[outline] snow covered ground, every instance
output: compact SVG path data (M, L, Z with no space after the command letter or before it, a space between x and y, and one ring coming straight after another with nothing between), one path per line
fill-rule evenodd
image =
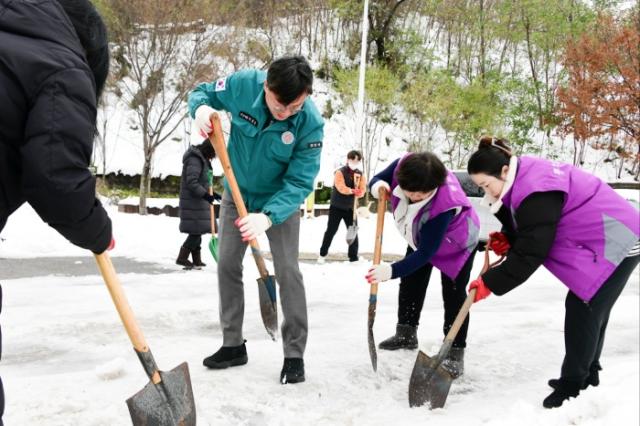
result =
M270 341L260 320L255 280L258 274L250 256L245 257L246 308L244 328L249 356L248 365L221 371L206 370L201 360L221 345L215 265L203 244L203 254L209 265L202 271L181 271L173 262L184 236L178 233L178 218L122 214L109 206L117 245L111 256L126 256L167 266L166 273L153 275L132 273L119 276L160 369L169 370L183 361L189 362L199 425L287 425L292 424L337 425L429 424L436 425L637 425L639 421L639 277L636 271L613 309L602 359L601 386L583 391L580 397L555 410L543 410L541 401L551 390L545 381L558 375L563 353L564 287L545 271L538 271L525 285L502 297L493 296L472 307L465 375L453 384L444 410L409 409L406 390L416 351L378 352L378 374L372 372L367 347L366 329L368 290L364 277L368 263L301 264L307 290L310 331L305 361L307 382L296 385L279 385L278 377L282 362L282 344ZM4 304L2 311L3 353L0 369L8 397L4 420L7 425L130 425L125 399L141 389L147 382L96 268L96 275L72 277L53 276L3 280ZM86 255L43 224L27 205L14 214L0 237L0 259ZM429 354L436 353L442 339L442 308L439 274L434 273L419 328L420 346ZM387 337L395 330L397 281L380 285L375 331L377 342ZM301 251L318 251L327 216L303 221ZM384 240L384 253L403 253L405 246L388 220ZM361 251L372 251L375 217L360 220ZM346 251L343 227L333 242L332 252ZM482 262L478 255L473 275L477 274Z

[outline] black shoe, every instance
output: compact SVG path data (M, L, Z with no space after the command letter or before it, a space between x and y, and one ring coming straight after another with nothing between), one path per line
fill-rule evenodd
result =
M283 367L280 374L280 380L281 384L291 384L303 382L305 381L304 363L302 358L285 358L284 361Z
M193 263L189 261L190 249L183 246L181 246L178 257L176 260L176 264L183 266L186 269L191 269L194 267Z
M202 262L201 255L201 251L202 250L199 249L195 250L191 250L191 253L193 262L193 266L199 268L204 267L207 265L206 264Z
M561 406L565 400L567 400L572 397L576 397L579 395L581 387L579 383L575 382L570 382L563 379L559 379L556 387L554 391L548 396L544 400L542 405L546 408L556 408Z
M228 347L222 346L217 352L203 360L203 365L212 369L224 369L233 366L245 365L248 361L245 343L241 344L243 345Z
M455 379L463 375L464 371L464 348L452 347L447 356L443 361L442 365L451 375Z
M589 386L597 387L600 383L599 376L599 369L591 370L590 374L582 385L581 390L585 389ZM548 384L551 388L556 389L560 384L561 379L549 379Z
M409 325L399 324L396 327L396 334L393 336L383 341L378 345L379 349L386 350L411 349L415 349L418 347L417 332L417 328Z

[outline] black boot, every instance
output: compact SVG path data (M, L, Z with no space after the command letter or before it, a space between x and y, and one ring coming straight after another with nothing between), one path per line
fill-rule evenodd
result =
M228 347L222 346L217 352L203 360L203 365L212 369L224 369L233 366L245 365L248 361L245 343L241 344L243 345Z
M192 269L194 265L189 261L190 249L186 247L182 246L181 246L178 258L177 257L176 264L177 264L185 267L185 269Z
M206 264L202 262L201 255L201 249L196 249L198 250L191 250L191 253L194 267L198 267L198 268L206 266Z
M451 375L453 379L460 377L464 372L464 348L452 347L447 356L443 361L442 365Z
M305 381L304 363L302 358L285 358L284 361L283 367L280 374L280 380L281 384L285 384L289 383L291 384L303 382Z
M412 349L416 349L418 345L417 334L417 328L409 325L399 324L396 327L396 334L393 336L381 342L378 347L383 350Z
M589 385L594 387L598 386L600 382L599 377L599 371L601 368L598 364L598 366L592 368L589 375L581 387L582 390L586 389ZM550 379L547 384L554 389L558 387L561 379Z
M579 395L581 387L580 383L575 382L571 382L563 379L559 379L556 387L554 391L548 396L544 400L542 405L546 408L556 408L561 406L565 400L567 400L572 397L576 397Z

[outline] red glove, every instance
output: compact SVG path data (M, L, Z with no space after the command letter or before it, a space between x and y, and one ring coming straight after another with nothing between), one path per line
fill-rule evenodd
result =
M491 290L486 286L481 277L480 277L470 283L469 287L469 291L476 288L476 291L474 299L474 303L486 298L491 294Z
M357 188L353 190L353 194L357 197L362 197L364 194L364 190L359 188Z
M489 234L490 240L489 248L497 255L502 256L506 254L510 248L509 242L506 236L501 232L493 232Z

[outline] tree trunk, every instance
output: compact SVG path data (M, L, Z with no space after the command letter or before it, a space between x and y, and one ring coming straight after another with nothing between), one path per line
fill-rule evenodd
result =
M152 154L145 154L145 159L143 169L141 176L139 191L139 214L143 215L147 215L147 198L149 194L150 190L151 174L151 166Z

